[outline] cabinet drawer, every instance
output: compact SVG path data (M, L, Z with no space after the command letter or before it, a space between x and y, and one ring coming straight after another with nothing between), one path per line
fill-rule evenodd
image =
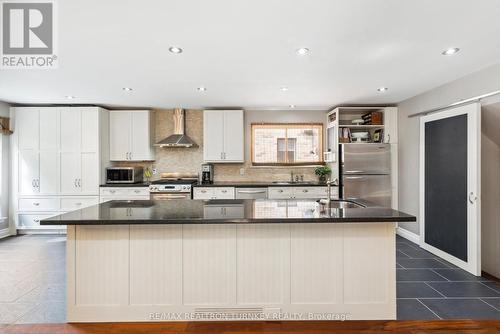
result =
M193 199L199 199L201 200L212 199L213 195L213 188L211 187L195 187L193 190Z
M288 199L293 197L293 188L291 187L269 187L268 190L268 198L271 199Z
M235 197L235 189L232 187L214 187L213 194L214 199L234 199Z
M327 187L299 187L295 188L295 198L300 199L313 199L326 198L327 196Z
M61 213L54 212L54 213L32 214L19 214L18 217L18 228L49 228L52 226L41 226L40 224L40 220L52 217L57 215ZM51 227L54 228L54 226Z
M90 206L95 205L99 203L99 198L97 197L70 197L66 198L62 198L61 201L61 210L65 211L69 211L81 209Z
M58 198L24 198L19 200L19 206L18 211L55 211L59 210L60 204Z
M100 196L121 196L125 195L140 196L148 195L149 197L149 188L147 187L101 187L100 190Z
M150 195L148 194L149 195L137 196L124 195L122 196L101 196L99 202L102 203L115 200L121 201L140 200L150 200Z

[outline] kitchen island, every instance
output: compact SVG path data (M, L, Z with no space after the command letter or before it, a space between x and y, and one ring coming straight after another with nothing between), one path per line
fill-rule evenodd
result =
M396 319L395 227L397 222L415 221L415 217L391 209L362 206L352 202L332 201L330 205L324 205L312 200L241 200L219 201L174 200L170 201L111 201L44 220L41 225L67 225L67 321L72 322L207 320L253 320Z

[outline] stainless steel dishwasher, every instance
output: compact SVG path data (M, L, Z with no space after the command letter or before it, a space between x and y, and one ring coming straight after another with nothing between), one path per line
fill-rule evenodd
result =
M267 199L268 195L268 191L267 188L263 187L254 187L250 188L236 188L235 191L235 198L238 199Z

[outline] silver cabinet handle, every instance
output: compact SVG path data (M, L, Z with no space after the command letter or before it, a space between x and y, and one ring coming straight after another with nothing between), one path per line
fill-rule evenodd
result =
M134 192L136 193L140 193L140 190L135 190Z
M78 187L77 180L76 178L74 181L74 185L76 189Z
M473 203L477 200L477 196L473 193L475 192L470 192L469 197L469 201L471 204L475 204Z
M32 187L35 188L35 179L32 179Z
M388 139L387 142L388 143L390 143L390 134L387 134Z
M129 160L132 160L132 152L129 152L129 158L130 156Z
M37 188L40 188L40 180L39 179L35 179L35 184Z
M35 218L34 217L33 222L38 223L40 222L40 219Z
M33 204L34 206L38 206L41 204L37 202L34 202Z
M115 193L117 191L114 190L110 190L110 193Z
M202 193L206 193L208 191L204 190L199 191Z
M78 184L80 188L82 187L81 180L82 179L78 179Z
M309 191L306 189L304 189L303 192L306 193Z
M227 193L227 190L222 190L221 192L223 193Z
M266 193L266 190L260 190L250 191L238 190L238 193L247 194L251 194Z
M279 189L281 190L278 190L279 193L283 193L283 190Z

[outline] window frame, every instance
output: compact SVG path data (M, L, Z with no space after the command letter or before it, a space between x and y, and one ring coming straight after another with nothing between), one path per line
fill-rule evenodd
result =
M285 166L289 167L312 166L320 166L325 164L324 159L324 133L324 123L273 123L261 122L259 123L251 123L250 130L250 134L251 138L250 143L250 154L251 162L252 166ZM309 127L315 128L319 128L319 134L318 138L319 144L319 154L320 160L318 161L301 162L287 163L277 163L267 162L263 163L254 161L254 151L255 143L254 132L255 128L282 128L286 130L295 128L297 129L301 129ZM288 146L287 136L285 142L285 148L289 147Z

